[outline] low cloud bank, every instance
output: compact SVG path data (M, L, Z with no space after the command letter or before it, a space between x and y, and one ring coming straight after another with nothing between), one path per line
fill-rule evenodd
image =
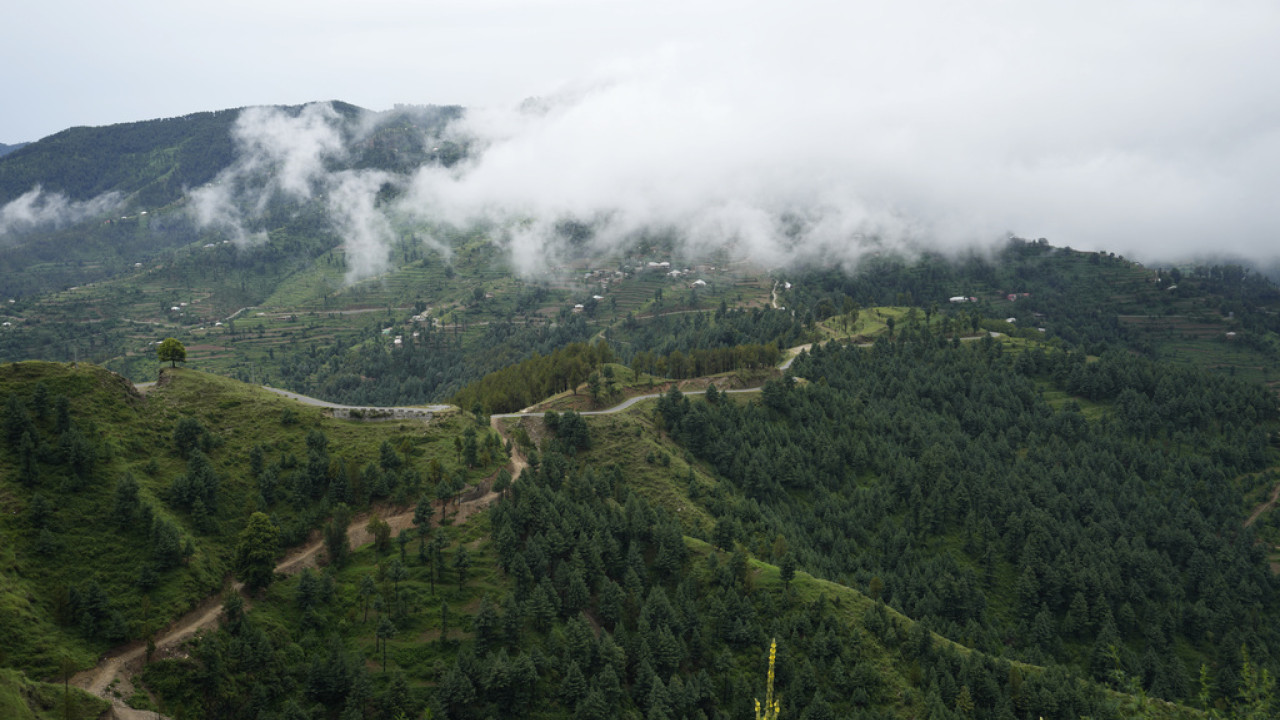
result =
M914 2L896 7L804 2L775 10L750 6L715 17L715 32L600 71L517 108L474 110L456 130L483 150L463 169L421 168L401 209L425 217L501 222L514 257L528 268L561 249L555 226L564 217L594 222L597 244L610 247L648 228L670 228L693 250L728 243L761 263L814 262L854 264L869 249L925 247L945 251L989 244L1012 233L1085 249L1105 249L1144 259L1181 260L1224 250L1259 261L1280 256L1280 219L1272 200L1280 190L1280 98L1271 79L1280 60L1280 8L1268 3L1084 3L1060 7Z
M36 230L58 229L110 212L120 205L121 199L119 193L107 193L86 201L72 201L62 192L45 192L41 186L37 186L0 208L0 238Z
M387 246L399 222L482 226L508 248L518 269L532 274L574 251L561 230L567 220L592 227L586 249L608 252L655 233L675 238L689 255L724 246L761 264L816 263L853 267L868 251L931 249L952 253L997 242L1011 233L1084 249L1109 250L1152 262L1228 254L1264 263L1279 256L1280 98L1271 79L1280 63L1280 8L1265 2L1218 3L1084 2L1061 7L914 2L897 7L800 1L799 6L741 8L689 18L717 31L674 37L625 61L615 60L519 105L470 109L442 138L467 144L469 157L451 168L432 163L401 174L337 169L369 122L346 131L333 109L317 104L292 117L273 110L246 111L236 131L243 158L211 187L194 193L207 221L260 212L271 199L323 197L352 257L352 280L387 268ZM374 197L388 183L399 191L395 200L379 204Z

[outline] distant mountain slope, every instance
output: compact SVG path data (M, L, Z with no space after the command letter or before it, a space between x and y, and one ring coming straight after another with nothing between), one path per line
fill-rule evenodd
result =
M204 185L235 160L236 146L231 132L243 108L236 108L98 127L78 127L67 129L33 143L0 147L0 205L7 204L38 186L49 192L61 192L74 201L85 201L109 192L119 192L137 207L157 207L178 200L186 190ZM429 150L419 138L411 142L402 139L405 129L433 130L462 115L460 106L401 107L381 114L336 100L329 105L347 122L349 136L362 132L359 124L376 115L376 127L362 135L365 141L353 149L352 166L403 170L402 164L423 162ZM275 106L293 116L304 106Z
M100 127L70 128L0 157L0 294L25 297L91 283L120 274L175 248L224 240L216 223L194 221L188 194L215 181L236 188L237 197L208 212L215 217L236 217L240 205L249 205L252 222L246 231L263 233L307 223L304 239L331 247L339 243L326 213L317 213L313 197L306 193L275 196L258 164L279 162L297 129L275 132L268 121L256 129L271 136L272 150L265 151L237 134L240 108ZM340 134L342 150L324 155L325 171L369 169L402 174L427 163L453 164L464 152L457 144L435 140L444 126L462 115L462 107L414 106L378 113L345 103L327 103L326 128ZM263 107L267 116L297 118L306 106ZM239 175L229 181L224 171L239 167Z
M177 199L185 187L195 187L207 182L232 161L234 149L230 130L239 113L237 109L98 127L80 127L64 130L6 155L0 163L0 204L10 202L38 185L49 191L62 192L73 200L87 200L107 192L116 191L147 205L162 205Z

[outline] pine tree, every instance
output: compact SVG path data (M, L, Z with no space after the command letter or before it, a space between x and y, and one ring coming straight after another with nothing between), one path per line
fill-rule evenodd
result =
M586 695L587 687L585 678L577 662L570 660L560 687L560 697L566 708L573 708Z
M486 593L482 598L476 615L473 621L473 628L475 632L475 642L477 652L482 655L488 652L498 639L501 621L492 602Z
M255 512L251 516L244 530L240 533L236 550L235 565L238 574L250 592L266 588L274 578L275 555L278 549L279 532L268 516L260 512Z
M361 580L357 593L362 600L363 614L362 623L367 622L367 618L370 602L370 598L377 594L377 588L374 579L372 575L365 575Z
M376 631L376 636L381 645L382 653L382 671L386 671L387 650L388 640L396 635L397 630L390 618L384 615L380 621Z
M462 543L459 543L455 555L453 562L453 566L457 574L458 588L460 592L466 579L471 562L470 557Z

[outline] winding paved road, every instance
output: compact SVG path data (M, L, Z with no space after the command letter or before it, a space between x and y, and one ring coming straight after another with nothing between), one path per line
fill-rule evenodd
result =
M615 406L606 409L589 411L578 411L579 415L606 415L623 411L642 401L657 399L666 392L641 395L632 397ZM796 358L803 352L809 351L814 344L810 343L790 348L786 352L788 358L777 367L781 370L788 370ZM542 415L542 411L535 411L531 408L527 408L518 412L495 414L491 415L491 419L507 419ZM762 387L720 390L718 391L723 394L754 393L762 391ZM683 395L690 396L702 395L706 390L695 390L691 391L681 391Z
M455 408L447 404L437 404L421 406L401 406L389 407L367 406L355 406L338 404L303 395L289 391L264 385L263 388L272 392L308 405L331 409L410 413L417 412L441 412Z
M620 412L627 409L640 402L659 398L666 394L665 392L634 396L613 407L600 410L578 411L578 415L605 415ZM535 411L525 410L515 413L493 414L490 419L505 419L542 416L543 411ZM761 387L736 389L719 390L720 393L753 393L761 391ZM705 394L705 390L694 390L690 391L680 391L687 396L696 396Z

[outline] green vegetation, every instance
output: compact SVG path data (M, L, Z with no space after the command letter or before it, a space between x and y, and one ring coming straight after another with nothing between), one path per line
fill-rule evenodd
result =
M1197 371L1110 353L1094 364L1077 355L1036 350L1007 356L998 342L955 344L919 329L866 350L835 346L800 357L793 370L811 381L802 387L784 381L767 383L757 404L695 403L672 393L659 400L656 415L664 428L730 483L709 501L722 543L741 542L763 556L779 536L805 570L873 593L938 632L972 647L1037 663L1056 662L1106 682L1116 669L1110 648L1119 647L1119 666L1150 692L1164 698L1189 699L1201 662L1221 673L1216 695L1232 698L1241 645L1272 657L1280 648L1271 620L1280 612L1276 583L1251 532L1241 527L1242 486L1232 480L1275 464L1278 453L1269 443L1278 421L1274 397L1258 387ZM1055 411L1040 395L1036 381L1046 379L1073 396L1109 402L1114 409L1088 420L1074 404Z
M0 716L10 720L90 720L100 717L109 707L105 701L87 694L78 688L69 688L60 683L46 683L31 681L21 673L12 669L0 668Z
M955 259L926 254L911 262L885 256L864 262L856 272L822 271L795 273L791 289L781 293L780 301L800 317L829 329L843 328L846 317L859 324L866 321L864 308L875 306L915 306L916 320L947 336L986 330L1030 338L1038 336L1097 355L1108 347L1124 347L1152 359L1163 359L1280 387L1280 290L1261 274L1239 266L1227 265L1152 270L1110 253L1092 253L1052 247L1047 242L1013 239L993 257L975 254ZM971 298L977 302L950 303L950 297ZM899 326L913 320L899 316Z
M489 529L476 517L463 528L439 528L409 542L419 552L360 550L342 570L303 574L273 586L251 614L233 614L218 632L194 645L191 659L154 662L143 676L166 712L178 718L253 717L263 711L299 716L322 712L339 717L420 716L429 708L433 717L750 717L760 678L769 664L768 638L777 637L776 696L795 717L882 717L913 716L1035 717L1049 712L1092 717L1195 717L1194 711L1111 692L1068 675L964 650L855 591L799 574L787 585L780 580L778 568L683 537L675 518L631 494L618 472L569 471L553 449L536 472L527 473L489 517ZM200 671L216 665L218 675Z
M176 368L177 362L186 362L186 351L184 346L177 340L173 338L166 338L157 348L157 357L162 362L166 361L171 362L171 367Z
M441 486L447 499L493 472L504 456L495 436L452 414L439 415L428 424L420 420L368 422L334 420L324 412L226 378L166 368L158 385L142 397L121 378L99 368L33 362L0 366L0 397L4 397L4 446L0 453L0 554L0 615L0 640L5 663L40 678L54 675L63 654L87 668L102 651L124 641L145 638L222 587L223 578L237 566L251 585L264 586L263 564L275 556L274 534L281 549L299 545L341 502L360 509L372 503L406 503ZM464 434L477 438L469 467L455 449Z
M663 233L588 259L592 226L568 218L554 228L571 259L536 278L515 278L500 234L421 221L396 226L385 273L348 285L349 258L320 201L273 203L250 223L259 241L248 248L191 224L182 187L203 184L233 161L232 112L63 133L0 159L0 203L42 186L80 200L117 192L110 216L7 236L0 258L5 323L0 388L0 716L55 717L64 709L55 681L127 642L145 643L182 613L221 596L223 621L143 670L129 702L180 718L536 718L750 718L771 679L783 718L1271 717L1280 658L1280 516L1270 505L1280 474L1280 416L1272 386L1280 381L1280 290L1236 266L1149 270L1118 257L1014 240L987 257L871 257L855 272L800 268L770 278L720 251L704 264L677 262L679 239ZM399 170L459 160L466 147L427 143L460 109L384 115L334 168ZM460 408L422 422L354 408L348 420L261 389L263 383L358 406L399 406L451 398ZM616 415L582 414L646 392L663 394ZM319 560L316 570L276 562L305 542ZM145 395L114 373L79 361L100 362L134 380L159 378ZM98 714L98 702L72 693L74 713ZM485 416L535 406L540 414L492 421ZM777 367L791 348L812 344L787 371ZM362 110L337 104L351 134Z

